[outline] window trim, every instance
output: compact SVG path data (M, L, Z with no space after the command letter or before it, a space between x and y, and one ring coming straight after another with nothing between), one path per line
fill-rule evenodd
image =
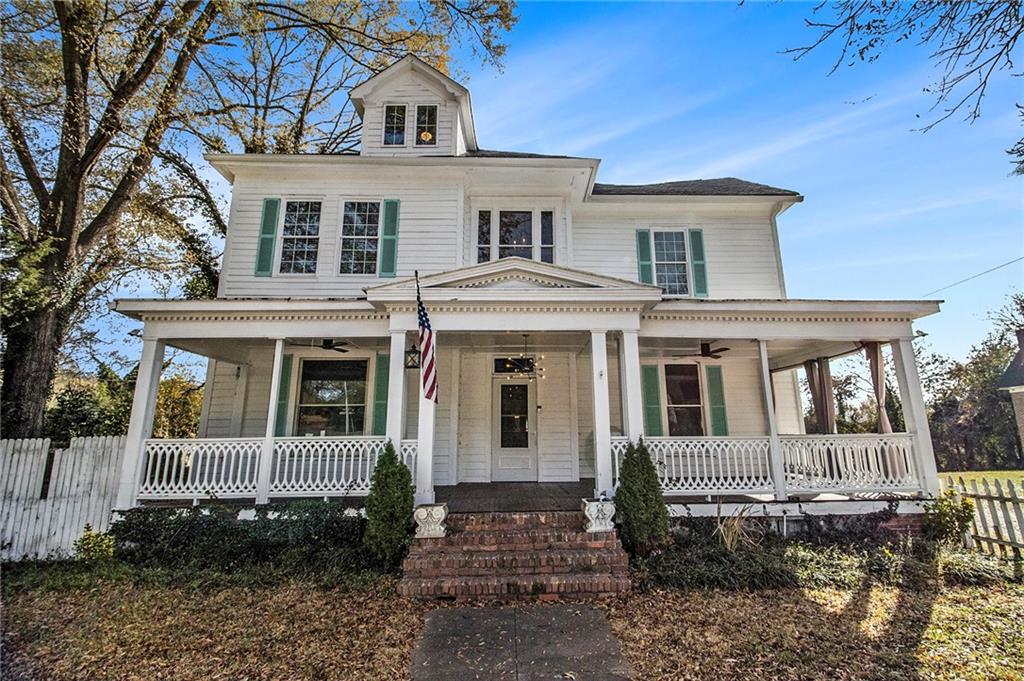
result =
M527 199L517 203L507 203L508 199L503 199L499 201L489 200L471 203L471 216L472 248L470 258L471 264L481 264L478 259L479 248L488 246L479 244L478 221L480 212L491 212L490 239L490 257L487 262L497 261L500 246L498 242L500 220L497 215L502 211L515 212L530 212L532 233L531 246L531 260L542 264L542 243L541 212L552 212L552 259L554 264L558 264L558 228L561 212L558 205L546 199Z
M423 104L417 103L415 106L415 118L413 122L413 147L437 147L440 128L440 105L435 103L431 104L429 103ZM434 108L434 128L433 137L431 142L421 142L418 135L419 131L419 110L422 108Z
M372 415L373 403L371 397L375 388L376 354L366 350L353 348L344 357L335 352L311 346L309 348L295 347L288 349L294 358L288 391L288 411L285 427L286 437L320 437L319 435L309 436L297 435L298 419L298 402L301 384L302 364L308 360L367 360L367 413L364 423L363 433L346 436L323 436L327 437L360 437L372 434Z
M708 399L705 372L705 360L695 359L668 359L658 362L659 388L661 407L662 432L665 437L700 437L704 438L711 437ZM669 434L669 427L668 410L670 406L668 402L666 376L665 367L669 365L689 365L696 365L700 397L700 409L703 434L695 436L673 436ZM694 405L675 405L679 406L696 406Z
M410 104L399 102L384 102L382 105L382 117L381 146L385 148L407 148L409 136L409 118L408 113ZM387 112L389 107L400 107L404 109L403 133L403 140L401 144L394 144L386 142L387 128Z
M320 277L321 269L321 260L324 233L326 196L316 196L296 195L290 196L282 195L277 197L281 202L275 235L274 254L274 263L271 277L306 279ZM317 239L317 259L315 271L311 273L293 272L282 272L281 268L284 242L287 237L283 234L287 204L298 202L319 202L321 207L321 216Z
M368 277L379 278L380 264L380 245L381 237L380 233L383 219L383 206L385 199L381 197L344 197L339 197L338 208L335 259L335 275L339 277ZM377 248L374 271L373 273L344 273L340 272L343 241L344 237L343 232L344 208L346 202L375 202L379 205L378 220ZM362 237L347 237L351 238L364 238Z
M694 290L693 264L691 252L690 232L696 227L665 224L652 224L647 227L650 231L651 263L654 285L662 288L658 281L657 266L658 262L655 244L655 234L669 232L682 233L686 255L685 268L688 292L686 294L668 293L662 289L662 296L667 299L686 299L695 298ZM664 263L678 261L660 261Z

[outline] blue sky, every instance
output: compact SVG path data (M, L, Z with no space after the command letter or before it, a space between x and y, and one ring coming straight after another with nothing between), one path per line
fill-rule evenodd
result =
M781 216L779 225L789 297L912 299L1024 254L1022 180L1010 176L1007 149L1022 133L1012 104L1023 100L1020 82L1005 77L993 82L980 119L971 126L953 118L926 133L914 130L930 119L931 96L921 91L936 77L924 49L907 45L886 53L879 61L829 73L835 54L830 49L795 61L780 50L808 43L814 34L802 24L813 4L720 3L594 4L522 3L519 22L511 35L503 72L461 59L473 98L479 140L482 147L601 157L600 182L638 183L702 177L735 176L801 191L806 200ZM1009 293L1024 288L1024 263L1019 263L932 296L946 300L940 315L919 322L933 348L960 358L990 327L986 312L1000 306Z

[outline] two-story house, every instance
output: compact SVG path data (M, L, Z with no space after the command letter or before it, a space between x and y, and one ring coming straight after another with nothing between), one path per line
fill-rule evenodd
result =
M912 346L913 320L938 311L937 302L789 299L786 294L777 224L780 215L803 200L797 192L733 178L627 185L600 183L598 159L480 149L468 89L416 58L408 56L350 91L363 123L360 153L336 155L211 154L206 159L233 187L220 290L213 300L117 300L114 309L144 323L142 353L119 497L122 509L147 500L267 499L366 495L373 463L389 439L414 472L417 503L455 498L466 485L485 496L490 482L561 483L588 495L614 492L619 462L628 442L643 438L657 460L666 500L698 506L720 496L768 506L846 500L863 510L881 495L928 497L939 489ZM870 435L835 435L828 359L865 350L875 360L890 345L907 432ZM209 357L199 439L169 440L150 438L161 365L167 345ZM417 339L416 272L437 343L438 401L422 399ZM796 369L807 370L820 432L806 435ZM492 486L495 495L510 495L506 486ZM877 361L876 387L886 372Z

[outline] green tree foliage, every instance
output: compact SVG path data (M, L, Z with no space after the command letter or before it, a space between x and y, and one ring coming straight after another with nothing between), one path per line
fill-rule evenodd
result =
M667 542L669 534L669 516L662 495L656 469L647 447L642 440L638 444L629 443L620 468L619 487L615 497L616 519L624 546L635 555L647 555Z
M393 444L389 441L378 459L371 478L371 487L366 501L367 527L364 542L366 546L385 566L396 567L402 558L409 538L412 521L414 498L411 472L397 457Z

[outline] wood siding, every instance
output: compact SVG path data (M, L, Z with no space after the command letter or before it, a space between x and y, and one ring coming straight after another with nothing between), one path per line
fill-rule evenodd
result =
M453 97L425 81L414 73L405 73L394 76L387 86L366 100L363 120L361 154L367 156L379 156L400 157L430 155L443 156L454 155L459 147L456 132L458 104ZM383 131L384 109L388 105L406 105L405 146L383 145ZM438 105L437 130L437 145L415 145L416 105Z

